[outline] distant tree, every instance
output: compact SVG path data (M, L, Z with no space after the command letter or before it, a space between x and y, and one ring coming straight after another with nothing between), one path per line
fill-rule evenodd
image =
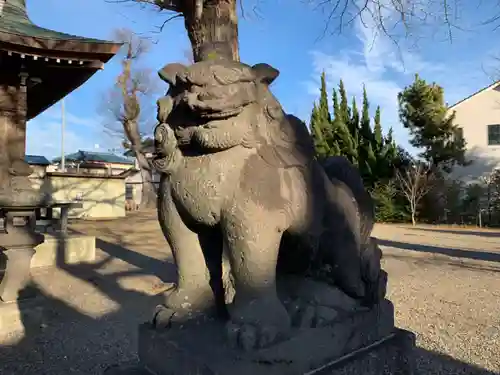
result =
M329 107L325 73L323 72L321 76L320 93L318 105L314 104L313 110L311 116L310 126L313 139L316 150L317 158L323 159L329 156L336 155L337 149L333 143L334 141L334 136L332 126L332 121Z
M351 110L349 106L349 103L347 93L342 78L339 83L338 90L340 100L339 105L339 110L338 115L342 121L347 127L350 132L352 129L351 130L349 126L351 119Z
M412 225L416 225L416 217L418 208L421 201L432 187L432 175L430 171L430 166L421 162L415 162L403 170L396 170L396 179L401 192L406 199L409 205Z
M359 168L366 185L370 187L373 185L373 177L376 172L375 170L376 166L376 157L373 148L373 132L370 124L369 103L365 86L363 89L362 112L359 126L358 139L358 148Z
M382 150L383 146L383 133L381 123L381 113L380 106L377 106L374 118L374 129L373 134L374 148L376 153L378 153ZM391 141L392 139L392 134L391 136ZM391 143L393 142L388 142Z
M318 107L314 102L313 109L311 114L310 123L310 128L314 144L316 155L319 160L326 158L329 154L330 150L329 145L323 133L322 124Z
M375 183L373 189L371 189L371 193L375 206L375 217L377 222L403 222L408 220L408 214L407 205L402 196L398 188L396 180L393 179L385 181L379 181Z
M144 151L144 134L141 130L149 120L147 113L150 109L142 111L151 101L151 95L154 91L154 85L151 79L150 71L139 67L138 63L149 48L149 41L138 36L128 29L120 29L115 31L115 39L123 43L122 68L114 86L109 92L103 105L106 112L112 115L112 122L106 126L108 130L124 137L123 147L132 151L139 165L143 183L141 204L141 208L151 208L156 206L156 190L153 180L153 170Z
M399 117L404 127L409 130L412 137L410 141L411 145L422 150L420 156L434 168L449 172L454 165L467 165L465 158L465 140L459 136L458 127L455 123L455 114L449 112L444 100L444 93L442 88L435 83L429 84L417 75L413 83L398 94L399 108Z
M334 102L334 106L333 127L336 140L340 150L340 154L346 157L349 161L355 165L358 165L357 144L357 139L355 139L355 134L351 133L352 126L351 107L350 109L345 87L342 80L340 80L338 91L338 93L334 90L333 96Z

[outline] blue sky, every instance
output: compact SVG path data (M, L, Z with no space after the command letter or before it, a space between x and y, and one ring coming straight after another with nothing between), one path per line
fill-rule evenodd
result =
M315 8L307 0L247 0L245 16L240 22L240 49L242 61L251 64L265 62L279 69L282 73L273 86L273 91L287 111L308 121L313 102L318 96L319 74L325 70L330 90L343 78L349 95L360 97L364 83L372 106L381 105L383 125L386 130L393 126L398 143L408 146L408 134L400 125L397 116L397 93L412 81L416 72L429 81L435 81L445 88L446 99L451 104L489 84L495 79L496 45L500 31L495 33L492 26L466 31L454 30L452 43L446 37L446 30L429 27L411 30L421 38L415 46L416 38L400 42L398 47L386 36L377 34L368 20L354 22L340 34L330 32L322 37L326 18L325 11ZM141 33L154 33L156 25L160 25L165 16L151 10L141 10L135 6L107 3L103 0L28 0L28 13L35 23L55 30L83 36L108 39L116 28L127 27ZM119 147L121 140L105 131L100 103L119 73L119 58L115 58L84 85L69 95L66 100L67 121L64 148L67 154L79 149L104 151ZM58 103L28 123L27 153L55 157L61 153L61 109ZM185 52L190 48L181 18L166 24L161 34L150 34L158 40L142 64L156 71L168 62L186 62ZM468 18L461 21L461 25L467 27L488 18L490 9L473 7L464 11Z

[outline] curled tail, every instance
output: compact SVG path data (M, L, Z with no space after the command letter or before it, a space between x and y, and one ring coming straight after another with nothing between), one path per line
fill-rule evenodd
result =
M347 187L352 194L356 208L359 221L359 226L361 266L361 274L365 287L364 303L368 305L373 305L385 297L386 289L387 275L381 268L382 251L378 245L376 238L370 236L374 225L374 205L371 197L365 188L360 174L356 167L351 164L345 157L339 156L335 156L326 159L321 163L328 177L333 183L339 181ZM359 228L351 228L356 231Z

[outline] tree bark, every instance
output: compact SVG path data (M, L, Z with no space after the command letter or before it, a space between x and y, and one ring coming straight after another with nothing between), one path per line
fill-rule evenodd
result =
M156 208L156 188L153 179L153 170L142 149L142 141L139 133L137 121L124 121L124 128L125 134L129 140L133 151L139 166L142 180L142 191L140 209L148 208Z
M224 59L239 61L238 20L236 9L236 0L192 0L190 1L184 1L182 11L185 21L185 26L190 40L193 53L193 57L195 62L207 60Z
M153 172L151 167L146 157L143 153L139 151L135 151L135 155L139 165L141 175L142 183L142 190L140 207L141 209L156 208L157 198L156 187L153 180Z

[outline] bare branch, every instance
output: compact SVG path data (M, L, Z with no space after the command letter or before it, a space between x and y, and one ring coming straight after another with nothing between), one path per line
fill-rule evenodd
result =
M322 9L326 15L326 19L323 37L328 30L340 33L346 27L351 25L355 20L359 20L363 26L388 37L392 42L398 44L399 37L417 36L416 27L426 26L429 31L435 27L442 30L443 25L446 30L447 39L453 42L453 30L465 30L465 26L460 18L466 2L458 0L336 0L302 0L313 5L315 9ZM494 25L494 29L500 27L500 7L487 1L487 4L480 4L476 6L488 6L487 10L494 16L476 26Z
M428 194L432 187L432 174L429 166L420 162L412 164L403 171L396 171L396 181L397 179L399 189L407 200L410 207L413 226L416 223L415 218L420 201Z
M138 36L128 29L119 29L115 31L115 39L123 43L122 51L121 72L116 79L116 83L107 94L103 103L104 109L111 118L111 124L104 125L109 133L122 136L123 146L133 151L141 172L143 187L141 206L153 207L156 201L155 188L152 177L153 170L144 150L145 133L140 130L146 124L154 125L149 116L156 112L152 107L151 97L155 92L156 87L153 83L151 71L138 65L142 58L149 49L150 45L149 39Z
M154 112L152 96L157 92L156 82L152 79L152 71L139 65L142 58L150 49L150 42L148 38L140 37L128 29L119 29L114 32L115 39L123 43L122 52L122 71L116 79L116 83L103 98L101 109L107 116L109 123L105 124L105 128L108 133L125 138L139 150L144 133L151 133L154 122L151 116Z

